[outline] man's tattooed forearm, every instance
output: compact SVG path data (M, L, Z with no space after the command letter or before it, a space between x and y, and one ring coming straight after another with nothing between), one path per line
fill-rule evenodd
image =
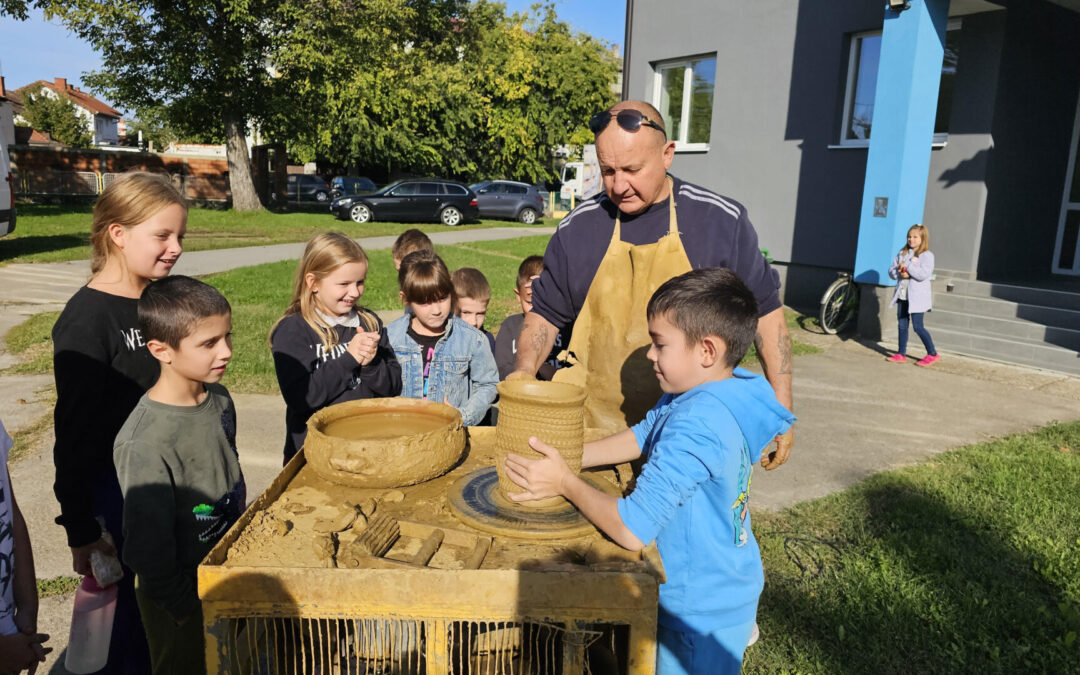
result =
M532 343L533 348L538 352L542 351L547 339L547 325L539 325L534 333Z
M781 332L778 336L777 345L780 355L780 363L779 374L792 374L793 370L792 342L789 334L785 332Z

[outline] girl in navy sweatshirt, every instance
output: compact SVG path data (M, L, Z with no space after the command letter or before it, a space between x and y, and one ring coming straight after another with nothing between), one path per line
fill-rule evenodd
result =
M186 229L187 207L184 197L164 175L130 171L109 184L95 204L90 238L92 247L91 278L72 296L52 329L57 400L55 408L54 490L62 512L56 521L64 527L76 574L91 575L90 553L120 554L122 548L122 495L113 460L113 446L116 435L140 398L158 379L159 365L149 352L140 331L137 316L137 299L152 280L167 276L179 258ZM150 659L134 592L134 576L128 569L119 584L109 658L104 672L141 675L150 671ZM105 540L98 516L116 544L115 548Z
M287 430L283 461L288 462L304 443L307 419L317 410L343 401L399 395L401 388L401 370L380 319L373 312L355 304L363 294L369 260L360 245L343 234L331 232L317 235L308 242L297 271L292 300L284 315L271 330L270 339L278 383L287 406L286 417Z

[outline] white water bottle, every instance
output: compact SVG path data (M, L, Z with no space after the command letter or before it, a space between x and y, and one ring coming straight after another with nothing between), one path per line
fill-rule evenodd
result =
M74 675L83 675L101 670L107 664L117 596L117 586L113 585L103 588L98 585L92 576L86 576L76 592L70 632L65 662L65 668Z

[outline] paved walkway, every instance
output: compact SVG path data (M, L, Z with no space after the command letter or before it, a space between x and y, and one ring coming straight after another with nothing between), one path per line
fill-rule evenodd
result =
M914 463L951 448L1035 428L1055 420L1066 421L1080 418L1080 378L946 354L940 363L929 369L886 363L881 346L799 331L797 339L824 347L824 353L797 357L795 364L796 445L789 462L775 472L755 471L753 503L757 509L777 509L843 489L878 471ZM10 471L31 533L39 578L70 574L70 558L61 529L51 521L59 511L52 493L51 433ZM252 498L263 490L278 471L284 435L284 405L279 396L237 395L239 451ZM254 249L185 254L180 271L196 274L297 256L296 249L275 251ZM13 408L38 405L38 413L19 416L28 424L48 410L34 399L49 395L49 378L20 379L3 376L0 380L0 407L6 423ZM44 600L40 613L42 629L53 634L54 658L66 644L72 597ZM434 238L449 234L459 241L541 232L508 229L441 233ZM13 312L33 312L33 305L0 307L0 331L20 319ZM378 248L377 241L393 238L362 240L365 247Z

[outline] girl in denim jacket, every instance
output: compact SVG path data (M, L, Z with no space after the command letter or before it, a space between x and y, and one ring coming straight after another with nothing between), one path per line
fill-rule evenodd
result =
M453 287L451 276L444 262L436 254L426 251L418 251L405 256L399 271L400 295L407 308L406 314L387 327L388 336L402 370L402 396L446 403L458 409L466 426L479 424L495 399L498 373L487 339L480 331L454 315L452 311Z

